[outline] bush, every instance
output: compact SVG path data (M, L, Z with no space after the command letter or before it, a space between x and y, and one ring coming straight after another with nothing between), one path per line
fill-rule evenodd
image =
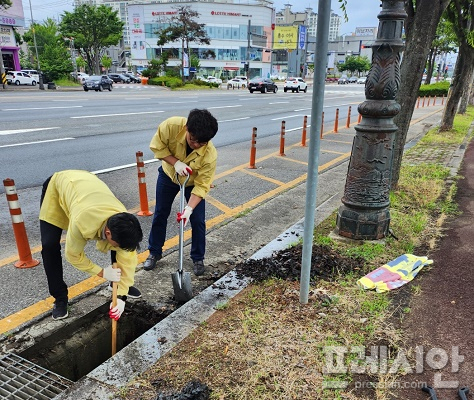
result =
M150 78L148 81L148 85L153 85L166 86L173 89L174 88L185 86L184 85L181 79L181 78L165 76L159 76L161 77Z
M421 85L419 89L418 96L421 97L435 97L433 96L441 97L448 94L450 83L446 81L442 81L444 82L438 82L433 84L425 85Z

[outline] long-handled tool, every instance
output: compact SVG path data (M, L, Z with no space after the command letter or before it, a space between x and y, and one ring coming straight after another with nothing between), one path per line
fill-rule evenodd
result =
M112 338L111 336L112 344L112 356L116 354L117 344L117 320L113 319L111 319L112 323ZM116 282L112 282L112 308L117 306L117 297L118 283ZM117 264L113 262L113 268L118 268Z
M184 221L182 218L179 223L179 269L175 272L171 274L172 281L174 290L175 300L180 303L184 303L193 298L191 280L191 276L189 272L184 272L183 269L184 247ZM179 175L177 173L177 180L180 187L180 197L179 202L180 212L185 209L185 186L189 178L189 174L183 183L181 183Z
M469 388L467 387L460 387L458 391L458 395L461 400L466 400L468 399L467 395L469 394Z

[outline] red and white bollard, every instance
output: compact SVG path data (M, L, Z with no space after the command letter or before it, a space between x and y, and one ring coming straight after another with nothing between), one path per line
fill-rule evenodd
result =
M153 214L153 213L149 211L147 192L146 186L145 173L144 163L143 158L143 154L141 151L137 151L136 154L137 169L138 175L139 188L140 206L141 210L136 215L143 216L149 216Z
M14 180L7 178L3 182L10 211L13 229L19 256L19 261L15 262L14 266L18 268L30 268L38 265L39 261L32 258L32 256L26 231L15 185Z

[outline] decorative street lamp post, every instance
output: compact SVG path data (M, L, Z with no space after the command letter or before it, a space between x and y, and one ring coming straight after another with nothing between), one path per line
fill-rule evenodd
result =
M378 16L379 26L376 40L373 45L372 65L366 82L365 91L366 100L358 106L358 110L362 117L361 123L355 127L356 135L354 139L342 203L338 211L336 233L342 236L358 240L375 240L383 238L388 234L390 221L389 198L394 141L394 133L398 130L392 119L400 112L400 105L394 100L400 84L400 60L403 47L402 34L404 21L406 17L403 0L382 0L382 10Z
M32 8L31 4L31 0L29 0L30 11L31 19L31 26L33 35L35 51L36 55L38 72L39 76L39 88L40 90L44 90L43 77L43 75L41 71L40 63L37 46L34 22Z

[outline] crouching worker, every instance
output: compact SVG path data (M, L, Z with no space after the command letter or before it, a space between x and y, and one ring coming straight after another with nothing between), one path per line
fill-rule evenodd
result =
M119 319L124 310L127 295L132 298L142 297L140 291L133 286L137 260L137 250L143 235L139 221L135 216L127 212L123 204L116 198L107 185L94 175L86 171L76 170L66 170L55 173L44 182L39 213L43 263L48 282L49 292L55 300L52 315L54 320L68 317L68 288L63 278L63 269L60 240L63 230L67 230L65 246L65 259L79 270L102 277L111 282L118 282L118 295L117 306L110 310L110 318ZM96 248L105 254L110 250L112 263L117 262L119 268L115 269L110 266L102 268L91 261L85 254L84 250L86 243L91 240L96 241Z

